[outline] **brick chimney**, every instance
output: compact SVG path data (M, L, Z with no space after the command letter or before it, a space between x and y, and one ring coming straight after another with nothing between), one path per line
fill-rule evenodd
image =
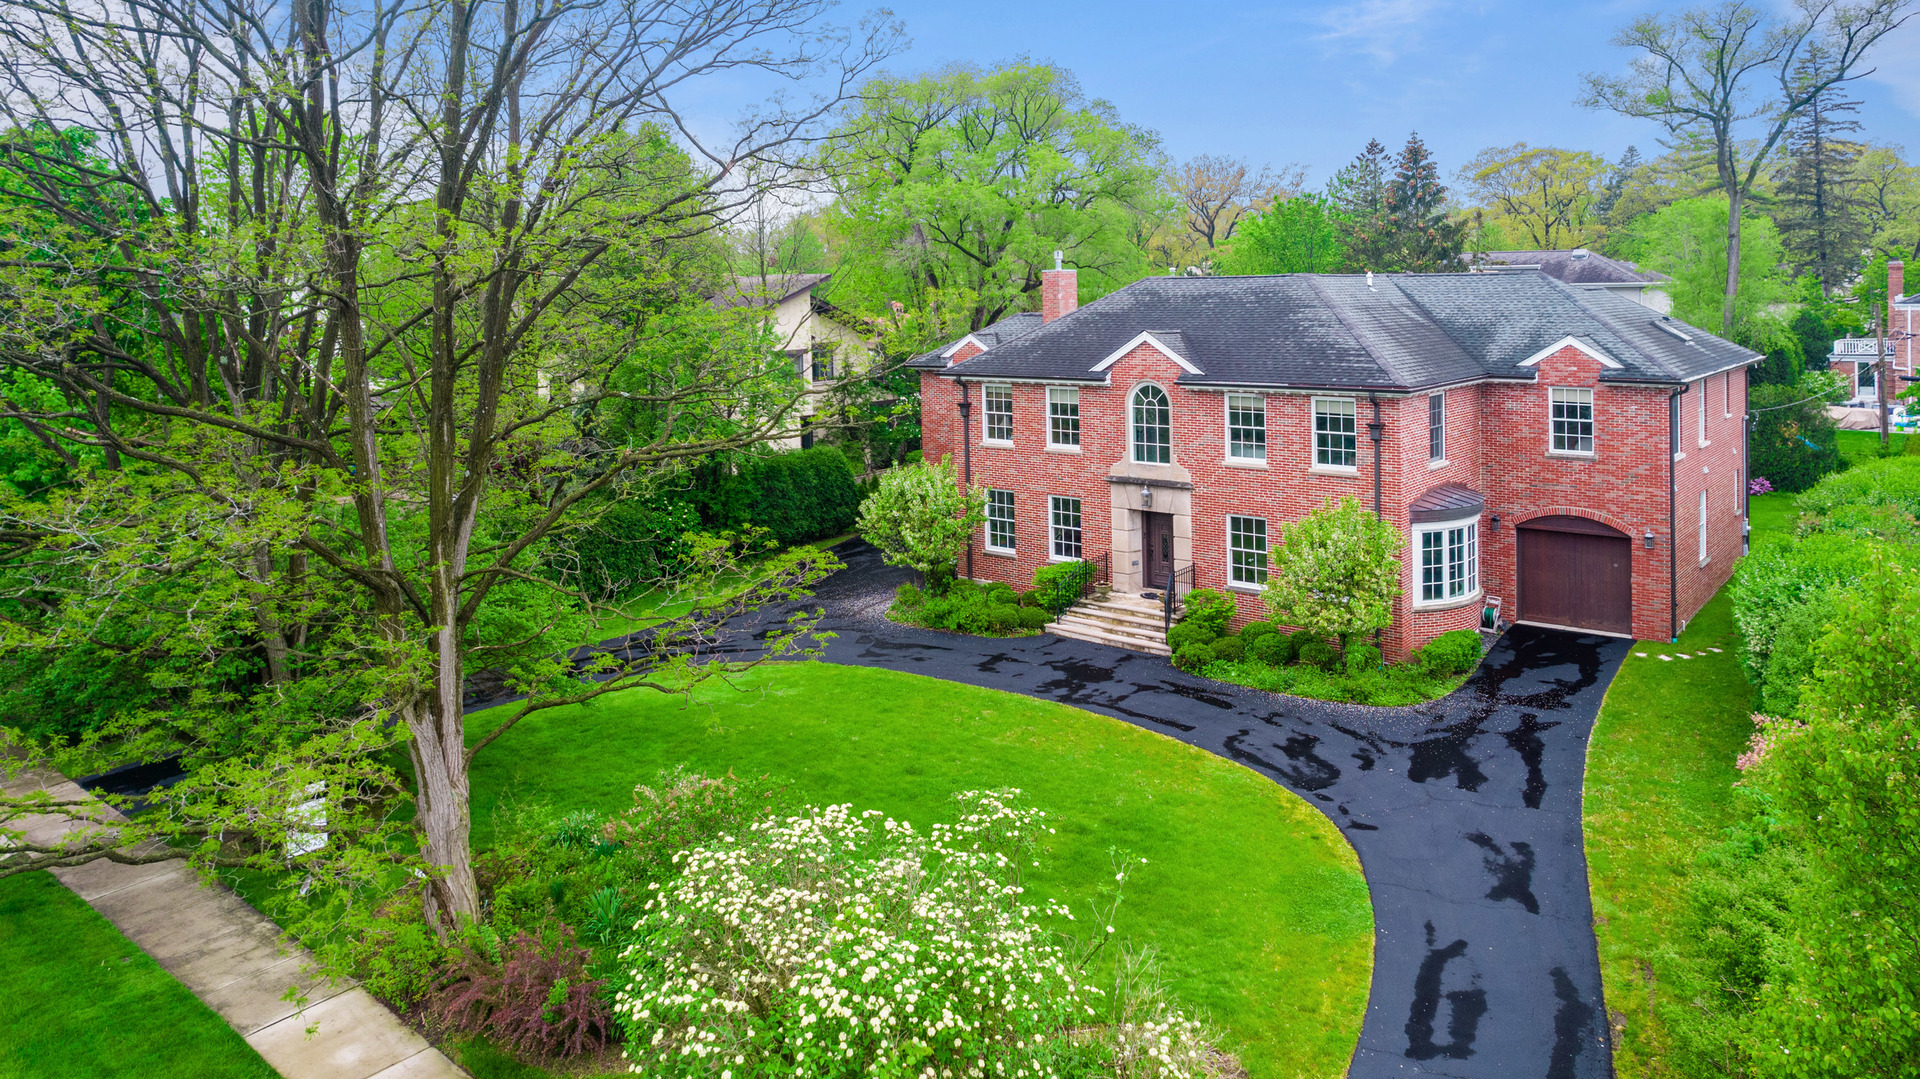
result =
M1075 270L1062 268L1062 252L1054 251L1055 269L1042 271L1042 311L1043 323L1047 323L1077 310L1077 275Z
M1890 326L1893 312L1892 303L1903 294L1904 286L1904 262L1897 260L1887 263L1888 283L1888 321Z

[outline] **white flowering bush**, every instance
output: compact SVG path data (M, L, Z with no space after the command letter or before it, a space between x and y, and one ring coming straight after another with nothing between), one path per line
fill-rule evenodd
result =
M1039 909L1023 901L1022 869L1031 866L1045 814L1020 804L1018 790L958 794L958 820L921 834L903 822L840 805L755 822L746 832L682 854L682 875L657 887L636 928L639 941L624 952L632 980L616 999L634 1071L649 1075L718 1077L807 1076L959 1077L1186 1076L1208 1072L1204 1030L1161 998L1119 1008L1081 975L1091 950L1042 926L1042 919L1073 917L1058 903Z

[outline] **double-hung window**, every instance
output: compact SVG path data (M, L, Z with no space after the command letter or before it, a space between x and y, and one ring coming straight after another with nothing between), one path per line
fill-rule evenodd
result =
M1013 552L1016 547L1014 492L1005 490L990 489L987 493L986 517L987 533L987 548L994 551Z
M1699 494L1698 533L1698 561L1703 563L1707 561L1709 555L1708 532L1708 491L1702 490Z
M1419 604L1439 604L1472 596L1478 589L1477 519L1430 525L1415 526L1415 538L1420 560Z
M1228 394L1226 401L1226 413L1228 456L1230 460L1264 461L1266 456L1266 422L1265 399L1262 395L1242 394Z
M831 381L836 377L834 348L830 345L816 344L812 347L811 358L811 376L814 381Z
M1703 378L1698 385L1698 398L1696 410L1697 416L1697 440L1698 446L1703 448L1709 445L1707 425L1707 399L1708 381Z
M1347 469L1357 468L1356 405L1352 398L1315 398L1313 402L1314 416L1314 466Z
M1051 537L1051 557L1056 560L1072 560L1081 558L1083 550L1082 531L1081 499L1062 496L1050 496Z
M983 408L984 437L987 442L1013 442L1013 397L1011 385L988 385L983 387Z
M1079 392L1075 387L1049 387L1048 392L1048 437L1050 446L1063 447L1079 447L1081 443Z
M1164 390L1150 384L1137 388L1132 395L1132 460L1143 463L1167 464L1171 462L1170 441L1170 402Z
M1437 392L1428 396L1429 462L1440 462L1445 460L1445 392Z
M1594 453L1594 426L1593 391L1589 388L1567 388L1555 387L1550 389L1551 448L1552 452L1587 454Z
M1259 518L1230 515L1228 519L1228 538L1231 584L1257 586L1266 584L1268 573L1267 521Z

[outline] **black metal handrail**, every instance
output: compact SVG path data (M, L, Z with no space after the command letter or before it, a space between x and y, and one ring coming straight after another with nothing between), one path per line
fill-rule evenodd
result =
M1111 578L1110 565L1111 561L1110 552L1102 552L1096 557L1083 557L1080 561L1092 564L1096 568L1083 583L1077 594L1069 597L1057 597L1051 614L1056 622L1064 612L1090 593L1100 584L1110 584Z
M1191 563L1183 569L1169 569L1163 594L1163 631L1170 630L1175 606L1177 602L1177 586L1183 577L1191 590L1193 579L1193 566Z

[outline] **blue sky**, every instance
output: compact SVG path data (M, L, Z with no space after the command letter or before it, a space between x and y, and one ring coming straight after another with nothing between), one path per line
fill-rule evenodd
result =
M898 0L889 6L904 22L913 47L887 65L899 73L925 71L956 60L989 64L1021 55L1053 61L1075 72L1088 95L1113 101L1125 119L1157 130L1174 157L1213 152L1276 165L1294 161L1309 166L1309 183L1317 187L1375 136L1395 150L1416 129L1438 157L1445 178L1483 147L1520 142L1593 150L1615 158L1630 142L1656 153L1656 126L1576 107L1582 72L1624 69L1629 53L1608 43L1616 29L1645 11L1677 10L1681 5L1643 0L1601 0L1580 4L1521 0L1350 0L1336 3L1229 3L1210 0L1140 3L1129 0ZM1852 84L1867 135L1920 153L1920 18L1880 45L1877 76ZM849 22L868 5L845 0L835 19Z

